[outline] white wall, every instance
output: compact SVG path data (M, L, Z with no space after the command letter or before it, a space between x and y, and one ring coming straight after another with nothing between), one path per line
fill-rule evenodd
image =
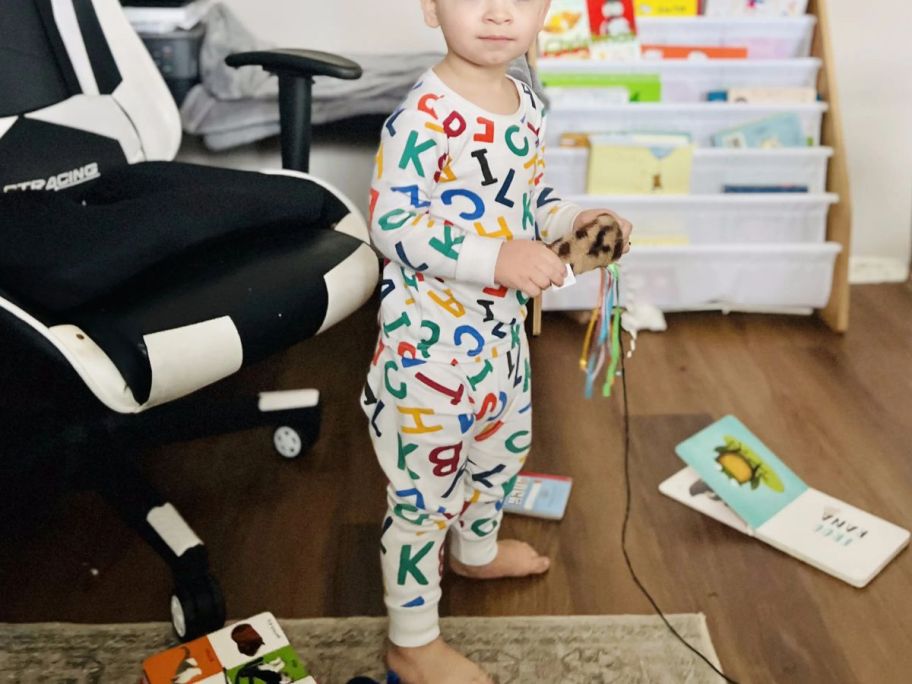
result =
M831 34L836 55L836 77L842 111L853 203L853 280L902 280L907 277L912 249L912 74L912 41L909 36L912 6L908 0L827 0L832 25Z
M910 0L825 0L829 4L836 61L836 79L840 95L852 193L854 223L852 271L854 280L901 280L907 278L912 244L912 47L908 32L912 13ZM443 49L440 34L425 27L420 16L418 0L222 0L232 7L256 34L277 45L354 53L382 53ZM314 151L313 172L339 175L338 167L326 168L319 150Z
M445 49L441 36L424 25L419 9L419 0L219 0L233 9L257 35L284 47L305 47L316 50L369 53L398 53Z

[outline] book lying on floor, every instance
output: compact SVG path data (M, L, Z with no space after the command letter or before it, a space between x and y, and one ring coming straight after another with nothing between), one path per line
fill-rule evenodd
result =
M246 684L250 682L275 682L279 684L317 684L298 657L275 617L267 612L233 624L208 635L151 656L143 664L143 684L173 684L177 683L210 684Z
M554 520L561 520L564 515L572 486L572 477L552 475L524 472L519 474L515 484L504 503L504 512Z
M909 531L809 487L735 417L727 416L676 446L676 452L689 466L661 483L658 489L664 494L737 530L760 540L856 587L865 587L909 542Z

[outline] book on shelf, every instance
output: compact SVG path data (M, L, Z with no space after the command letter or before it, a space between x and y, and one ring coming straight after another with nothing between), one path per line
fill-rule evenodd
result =
M856 587L864 587L908 544L910 534L907 530L808 486L755 435L734 416L726 416L677 445L675 452L689 466L659 484L659 489L663 494L740 532L755 538Z
M808 4L807 0L704 0L703 11L704 15L714 17L769 16L798 16L806 14Z
M662 94L661 79L658 74L626 73L566 73L541 71L539 75L542 83L550 94L552 88L558 88L567 90L578 89L589 102L593 101L590 97L598 97L597 91L602 88L623 88L628 92L627 102L660 102Z
M539 52L543 57L586 58L602 61L636 61L640 54L636 33L636 26L632 0L616 0L609 2L590 0L553 0L545 21L543 29L539 35Z
M788 184L770 185L752 185L730 184L724 184L722 190L724 194L743 194L774 193L795 194L808 193L809 189L807 185L792 185Z
M637 32L636 27L636 17L634 7L634 0L616 0L609 2L602 0L587 0L591 34L595 36L614 36L618 37L630 35L635 36Z
M676 17L697 16L699 13L699 0L634 0L634 6L636 17Z
M587 0L553 0L546 17L543 29L539 35L539 51L543 57L588 57L591 38Z
M590 145L587 192L594 195L637 194L688 194L690 190L694 148L687 134L636 133L589 135Z
M707 101L723 101L739 103L760 104L808 104L816 102L818 98L816 89L811 87L792 86L758 87L751 86L731 88L727 90L711 91L707 94Z
M614 105L630 103L630 92L626 86L602 86L592 88L576 87L547 87L547 93L550 107L569 109L582 106L590 107L596 105Z
M735 59L748 59L748 48L741 46L728 46L676 45L664 45L642 44L641 49L643 59L650 60L672 59L679 60L683 59L688 60Z
M717 147L736 148L756 148L803 147L808 146L808 141L803 129L800 118L795 113L783 113L741 125L719 132L712 136L713 145Z

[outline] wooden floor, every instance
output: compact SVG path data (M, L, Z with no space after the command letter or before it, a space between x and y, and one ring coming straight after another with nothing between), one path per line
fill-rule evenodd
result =
M912 670L912 552L907 550L864 590L855 589L660 496L656 485L681 467L674 445L716 418L732 412L744 421L807 482L824 491L907 527L912 526L912 287L906 284L854 287L851 330L844 337L833 334L815 319L751 315L692 314L671 316L667 333L643 335L628 369L632 434L632 515L628 548L639 575L665 612L704 612L725 670L741 682L850 683L879 684L910 681ZM382 615L377 541L384 502L382 477L371 452L356 394L373 344L375 323L369 306L331 331L240 374L224 385L224 392L316 385L324 395L324 435L309 457L290 464L271 453L270 432L262 430L163 448L146 460L150 475L206 541L235 618L268 609L283 617ZM621 406L618 399L584 401L576 354L584 329L564 316L545 315L545 334L533 343L536 440L531 463L535 469L572 475L577 483L563 523L508 518L504 532L533 542L556 559L549 574L541 579L483 584L447 577L442 613L466 615L650 613L651 609L628 575L619 547L623 505ZM54 514L25 540L0 539L0 621L74 621L101 622L166 620L170 581L164 566L92 494L67 495Z

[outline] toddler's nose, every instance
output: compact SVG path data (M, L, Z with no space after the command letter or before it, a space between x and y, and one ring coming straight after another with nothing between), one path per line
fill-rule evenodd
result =
M490 22L498 24L509 23L512 19L512 15L510 9L510 4L508 0L490 0L487 7L486 18Z

